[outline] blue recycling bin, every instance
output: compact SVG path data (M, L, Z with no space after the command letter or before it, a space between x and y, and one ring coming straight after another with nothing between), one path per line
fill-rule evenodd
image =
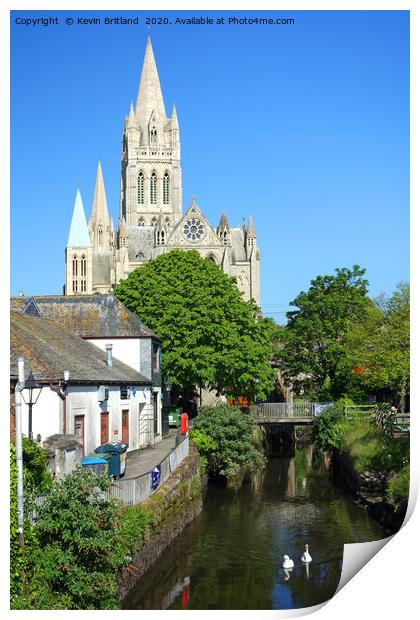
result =
M108 473L108 460L95 455L91 455L83 457L82 462L82 468L84 471L88 469L92 471L98 476L100 476Z
M121 476L124 474L126 465L126 456L128 444L121 441L116 441L103 444L95 449L94 452L98 454L105 454L110 455L109 468L109 474L116 478Z

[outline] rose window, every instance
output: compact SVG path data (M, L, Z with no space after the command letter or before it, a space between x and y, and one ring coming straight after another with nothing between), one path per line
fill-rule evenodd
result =
M186 238L192 241L197 241L203 236L204 232L204 226L200 220L195 218L192 218L187 220L184 224L183 228L183 232Z

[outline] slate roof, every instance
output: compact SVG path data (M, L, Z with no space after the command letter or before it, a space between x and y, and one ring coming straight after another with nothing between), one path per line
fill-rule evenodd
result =
M38 309L40 316L57 322L62 326L85 338L106 337L112 338L119 337L152 337L159 340L156 335L114 296L108 295L64 296L43 296L11 298L11 309L26 314L36 315L35 307Z
M108 367L106 363L106 352L76 335L53 321L33 316L27 316L18 312L11 312L11 361L10 374L12 378L17 378L17 357L22 356L25 361L25 373L27 377L31 368L36 380L49 382L63 380L64 371L68 370L70 374L69 384L140 384L151 385L151 381L130 367L114 357L112 368Z

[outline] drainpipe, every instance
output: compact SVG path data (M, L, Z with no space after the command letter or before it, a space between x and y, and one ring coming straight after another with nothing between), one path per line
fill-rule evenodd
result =
M18 533L20 546L23 547L24 539L23 527L24 525L24 502L23 479L23 465L22 442L21 392L24 387L25 380L24 371L24 359L21 357L18 358L18 382L15 387L15 413L16 435L16 452L17 474L17 499L18 521Z
M107 357L106 361L107 367L111 368L112 366L112 344L106 344L105 346Z

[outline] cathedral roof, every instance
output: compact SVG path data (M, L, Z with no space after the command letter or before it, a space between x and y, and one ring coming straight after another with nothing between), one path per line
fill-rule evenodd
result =
M83 384L99 383L112 384L151 384L150 380L114 357L112 368L107 366L105 353L97 347L81 338L72 331L53 321L37 317L11 312L11 331L10 341L11 347L11 362L10 373L12 377L17 377L17 358L22 355L25 360L25 371L26 377L31 369L36 381L55 381L62 380L64 371L70 371L70 383Z
M79 189L77 189L76 197L74 206L67 246L70 247L87 247L91 245L86 218L80 193Z
M141 76L135 110L136 116L143 127L147 127L153 112L160 121L166 121L166 115L162 93L156 64L150 37L148 37Z
M19 297L11 299L11 308L24 313L29 301L33 299L42 317L55 321L65 328L70 330L74 333L85 338L107 337L111 338L118 337L150 337L157 338L153 332L133 313L122 304L114 295L106 295L48 296L36 296L32 298Z

